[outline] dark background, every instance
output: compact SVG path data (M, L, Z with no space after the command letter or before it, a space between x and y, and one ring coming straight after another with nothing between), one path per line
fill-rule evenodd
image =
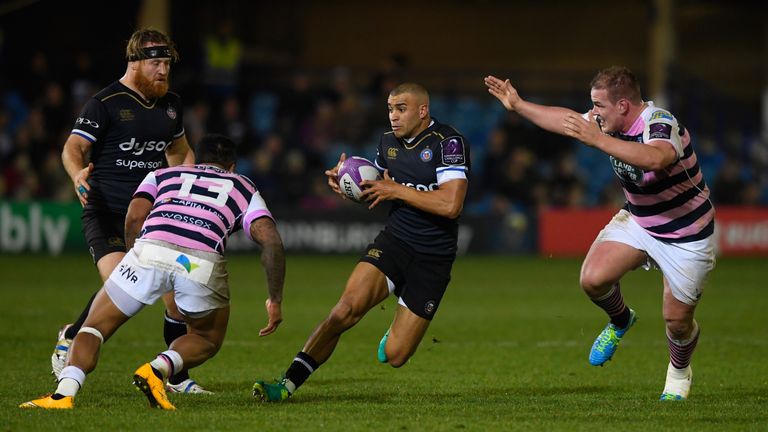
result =
M629 66L640 78L645 98L671 110L692 132L696 150L717 204L768 206L768 144L765 131L768 79L768 19L759 2L671 0L641 1L465 1L379 2L290 0L277 2L197 1L20 1L6 1L0 5L0 148L2 176L0 194L5 200L74 200L73 192L56 158L86 97L124 74L124 43L137 26L153 25L171 33L182 56L172 73L172 88L183 96L189 141L208 131L228 133L241 143L240 171L254 178L272 205L311 210L342 207L323 186L322 169L335 161L341 151L372 158L377 136L388 127L384 101L391 85L405 80L421 82L431 91L433 116L458 128L472 143L474 169L467 212L483 215L557 207L585 207L620 204L622 197L603 155L576 142L544 133L506 112L485 91L481 78L488 74L510 78L523 96L534 101L585 110L589 108L589 81L597 70L615 63ZM207 84L205 40L228 22L242 51L225 90Z

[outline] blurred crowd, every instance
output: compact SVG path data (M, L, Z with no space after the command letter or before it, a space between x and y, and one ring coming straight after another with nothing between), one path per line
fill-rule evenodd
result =
M223 25L219 32L203 38L198 60L175 66L171 76L172 87L185 101L184 119L187 136L192 145L206 132L226 133L240 145L237 170L253 179L271 205L311 210L333 208L343 204L329 193L323 171L337 162L340 153L373 158L379 135L388 129L386 98L389 90L408 75L408 59L395 54L384 60L379 68L363 73L340 67L312 71L293 68L278 80L262 79L257 87L243 82L243 71L248 69L248 49ZM466 211L481 214L507 214L511 211L531 212L546 207L619 206L624 201L605 155L574 141L541 131L506 111L492 98L481 91L467 96L431 91L432 116L459 129L471 143L473 168ZM86 52L76 54L66 74L52 70L46 53L38 50L17 76L8 76L6 67L0 70L0 196L5 200L75 200L71 182L61 166L60 151L84 102L96 92L123 74L121 69L102 79L93 70L94 59ZM721 137L691 128L694 144L716 203L727 205L768 205L768 145L757 130L735 130ZM587 88L579 101L557 101L572 107L588 107Z

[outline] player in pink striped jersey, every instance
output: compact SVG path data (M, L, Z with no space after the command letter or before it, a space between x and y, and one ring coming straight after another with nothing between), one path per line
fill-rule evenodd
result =
M175 341L152 361L141 366L134 374L134 383L147 397L151 406L169 410L175 409L166 396L164 383L170 375L201 364L218 352L225 334L229 315L229 287L223 254L228 236L240 229L262 247L261 261L266 273L268 294L266 303L269 324L258 332L261 337L273 333L282 321L281 306L285 269L283 245L271 214L253 183L245 177L234 173L235 143L222 135L206 135L196 147L196 164L162 169L149 173L135 192L126 217L126 239L130 250L109 277L95 298L85 322L72 343L68 365L62 370L56 391L51 395L20 404L22 408L68 409L73 407L74 396L83 384L86 375L95 369L101 345L123 324L147 305L155 303L164 293L173 292L178 309L184 315L189 332Z
M663 279L663 308L670 358L662 400L682 400L688 397L692 375L690 361L699 336L699 327L693 316L707 276L714 266L714 208L687 131L670 112L642 99L639 84L633 73L624 67L614 66L598 72L591 82L592 109L584 115L566 108L540 105L523 100L509 81L490 76L484 78L487 88L508 110L516 112L545 130L574 138L609 155L612 166L622 185L627 203L597 236L582 265L580 283L588 297L609 316L610 321L594 342L589 357L590 364L601 366L613 356L619 342L636 320L635 312L625 305L619 284L625 273L640 267L661 269Z

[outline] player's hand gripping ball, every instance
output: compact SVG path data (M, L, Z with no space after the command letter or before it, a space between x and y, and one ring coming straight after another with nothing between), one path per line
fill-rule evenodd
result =
M361 202L362 189L360 183L364 180L381 180L382 178L377 168L368 160L362 157L353 156L346 159L339 168L337 176L341 192L348 198L356 202Z

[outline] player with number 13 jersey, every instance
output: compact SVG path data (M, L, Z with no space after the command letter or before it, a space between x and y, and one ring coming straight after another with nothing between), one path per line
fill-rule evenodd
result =
M155 203L143 226L140 239L165 241L192 249L222 254L225 248L227 237L243 226L249 226L254 219L265 216L272 217L264 201L252 182L246 177L209 165L195 165L161 169L148 174L136 191L134 198L143 197Z

